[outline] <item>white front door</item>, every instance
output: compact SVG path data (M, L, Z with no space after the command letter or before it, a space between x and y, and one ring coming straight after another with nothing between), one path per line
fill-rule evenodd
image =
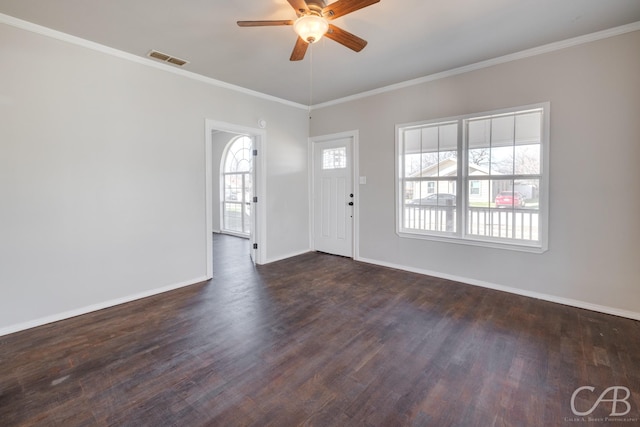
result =
M348 257L353 257L353 234L354 194L352 180L352 137L347 137L333 140L313 142L313 176L314 196L313 203L314 233L313 237L315 250Z

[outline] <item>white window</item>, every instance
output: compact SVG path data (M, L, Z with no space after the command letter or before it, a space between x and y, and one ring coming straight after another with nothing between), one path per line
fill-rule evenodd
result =
M239 136L230 141L226 149L222 179L223 186L222 203L222 231L243 236L250 236L250 224L252 185L252 138L245 136Z
M397 223L398 234L404 237L422 238L541 252L547 249L548 151L549 103L531 106L397 126Z
M331 169L342 169L346 168L346 147L338 147L334 148L324 149L322 153L322 167L324 170Z

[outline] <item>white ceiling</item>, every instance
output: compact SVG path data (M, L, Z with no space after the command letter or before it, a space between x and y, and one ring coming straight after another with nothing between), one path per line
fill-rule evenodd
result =
M296 37L291 27L239 28L236 20L295 19L295 13L286 0L0 0L0 13L8 15L140 56L153 49L190 61L184 69L218 80L304 105L321 103L517 52L558 41L640 21L640 0L386 0L337 19L332 23L367 40L369 44L358 54L325 37L308 50L304 61L289 62Z

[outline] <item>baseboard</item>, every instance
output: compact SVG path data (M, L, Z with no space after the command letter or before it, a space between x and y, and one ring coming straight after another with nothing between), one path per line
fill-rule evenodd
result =
M126 303L151 296L174 290L180 288L203 282L209 280L204 277L191 280L158 288L124 297L111 300L72 310L36 319L26 322L2 328L0 328L0 336L6 335L40 326L74 317L96 311Z
M434 271L412 267L360 257L356 261L392 268L454 281L462 283L524 296L555 303L607 314L618 316L635 320L640 320L640 313L591 303L579 300L567 298L505 286L495 284L488 282L452 275Z
M312 251L311 249L306 249L304 250L273 258L269 258L264 264L267 264L283 260L289 258L305 254Z

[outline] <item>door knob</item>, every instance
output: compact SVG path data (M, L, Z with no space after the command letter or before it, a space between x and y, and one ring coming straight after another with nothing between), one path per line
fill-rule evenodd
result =
M349 202L348 204L349 206L353 206L355 204L353 202Z

